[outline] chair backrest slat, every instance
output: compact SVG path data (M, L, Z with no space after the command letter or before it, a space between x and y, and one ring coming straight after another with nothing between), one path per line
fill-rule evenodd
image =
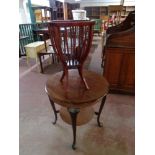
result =
M84 62L86 59L90 50L91 44L92 44L93 34L93 25L96 23L92 21L79 21L71 20L63 21L65 20L62 21L52 21L52 22L48 24L49 34L55 53L57 53L58 56L63 65L64 70L75 68L79 69L80 67L82 71L82 69Z

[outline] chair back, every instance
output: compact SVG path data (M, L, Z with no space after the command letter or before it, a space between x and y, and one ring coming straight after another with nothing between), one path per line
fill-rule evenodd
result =
M57 53L58 56L60 61L62 62L64 72L62 77L61 80L63 79L64 75L68 75L68 69L73 69L77 68L78 69L80 74L82 74L82 70L84 62L86 59L90 50L92 42L93 36L93 25L96 23L91 21L71 20L58 20L56 21L52 21L52 22L48 24L49 34L55 53Z

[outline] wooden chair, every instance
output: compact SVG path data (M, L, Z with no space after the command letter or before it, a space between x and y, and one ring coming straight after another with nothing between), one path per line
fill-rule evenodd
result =
M69 20L65 20L67 21L61 20L63 21L54 21L48 24L49 34L54 50L57 55L63 66L63 72L62 76L60 80L62 82L65 76L68 80L68 69L78 69L82 82L83 82L86 89L90 89L84 77L83 76L83 65L87 57L91 47L93 36L93 25L96 23L92 21L83 21Z
M58 62L58 60L55 53L54 52L52 47L49 49L47 48L50 46L52 46L52 45L49 38L48 29L47 25L37 25L37 27L34 31L33 29L33 32L36 38L41 39L44 43L46 52L41 52L37 53L38 55L39 60L40 64L41 73L44 73L43 63L42 62L42 58L44 59L45 54L46 55L51 56L52 60L53 63Z

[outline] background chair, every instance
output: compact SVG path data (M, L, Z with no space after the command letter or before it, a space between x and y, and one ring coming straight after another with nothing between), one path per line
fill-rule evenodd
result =
M91 20L96 22L95 23L93 30L94 33L98 33L99 36L102 31L102 19L93 19Z
M49 34L55 53L57 53L58 57L62 63L63 67L63 73L61 78L60 81L64 81L63 80L66 75L66 79L68 76L68 69L78 69L79 73L80 76L87 90L89 88L83 76L83 71L82 73L83 67L83 65L88 55L92 43L93 35L93 25L96 23L92 21L76 21L72 20L70 21L54 21L48 25L49 33Z
M53 48L51 42L51 40L49 38L48 29L47 25L43 25L43 27L41 24L40 28L38 25L37 27L34 31L33 29L33 32L37 38L38 37L43 41L44 41L46 53L45 51L43 52L39 52L38 55L39 61L40 63L41 73L44 73L43 63L42 62L42 57L44 60L44 56L51 56L52 60L53 63L58 62L58 60L55 53L54 54Z

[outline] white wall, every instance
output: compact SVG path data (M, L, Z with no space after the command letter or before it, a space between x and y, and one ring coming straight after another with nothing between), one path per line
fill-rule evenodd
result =
M31 23L29 12L28 8L26 4L27 4L27 0L19 0L19 24Z

